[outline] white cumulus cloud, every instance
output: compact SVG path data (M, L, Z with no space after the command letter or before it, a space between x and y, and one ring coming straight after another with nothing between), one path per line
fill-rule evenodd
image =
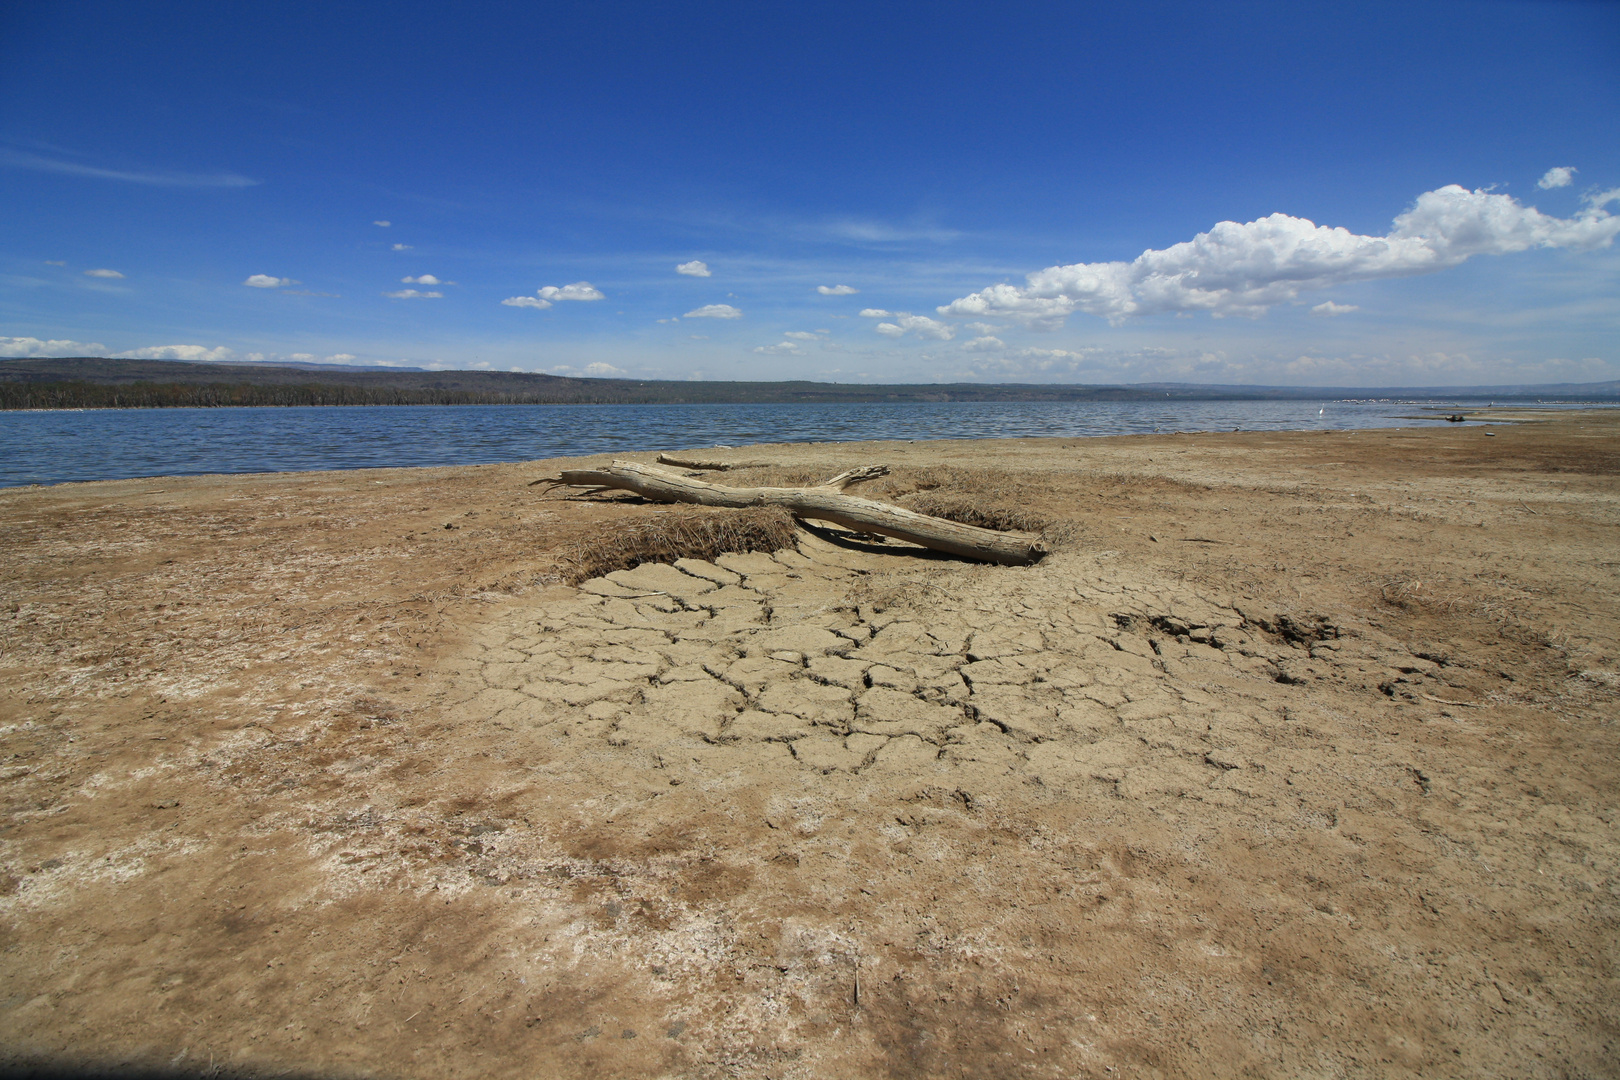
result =
M1583 249L1608 246L1620 230L1620 219L1603 208L1620 190L1590 198L1582 212L1569 220L1548 216L1505 195L1451 185L1420 195L1410 209L1398 216L1385 237L1365 236L1280 213L1246 223L1224 222L1190 240L1163 250L1149 249L1133 261L1054 266L1029 275L1025 286L998 284L938 308L941 315L1014 317L1032 325L1052 327L1077 310L1102 317L1117 325L1132 317L1163 313L1207 311L1215 315L1255 316L1302 293L1362 281L1424 274L1454 266L1476 255L1513 253L1539 247Z
M863 317L874 318L887 318L892 317L894 313L883 309L871 308L864 308L858 314Z
M137 359L170 360L197 362L217 362L229 360L235 355L230 348L224 347L209 348L196 345L170 345L149 347L118 353L123 357Z
M892 313L893 322L885 322L878 324L875 328L878 333L897 338L908 332L914 332L917 336L937 340L950 340L956 332L954 327L929 317L902 313Z
M530 296L519 296L503 299L501 303L507 306L531 308L543 310L554 306L549 301Z
M810 332L791 331L789 332L784 332L783 337L797 340L810 341L819 340L818 335Z
M858 294L859 290L843 284L840 284L835 286L817 286L817 292L822 295L829 296L842 296Z
M1360 310L1359 306L1341 304L1331 301L1326 301L1313 307L1309 310L1313 316L1328 317L1348 314Z
M699 277L711 277L711 272L706 263L700 260L694 260L676 265L676 272L681 275Z
M294 279L284 278L263 274L253 274L244 280L243 284L250 287L261 288L278 288L289 285L298 284Z
M106 355L106 345L94 342L81 342L65 339L52 339L44 340L33 337L0 337L0 357L11 358L36 358L91 356Z
M624 370L604 362L594 362L587 365L584 370L586 374L590 376L603 377L626 374Z
M1537 183L1537 187L1544 190L1566 187L1573 183L1573 176L1578 170L1573 167L1553 167L1546 172Z
M444 293L436 291L429 291L425 292L414 289L407 289L384 293L388 298L403 299L419 299L442 298Z
M407 284L417 284L433 286L443 284L443 282L430 273L414 277L408 276L401 279L402 283Z
M1005 348L1005 343L995 336L985 335L966 342L962 347L967 351L980 352L997 351Z
M537 290L537 296L549 301L595 301L605 299L605 295L585 281L582 281L560 287L552 286L544 286Z
M111 269L99 268L83 271L84 275L98 278L121 279L126 276L122 273Z
M738 308L727 304L709 304L685 313L684 318L703 318L736 319L741 318L743 314Z
M801 348L791 341L784 341L775 345L763 346L756 346L752 351L757 354L772 355L787 355L802 356L807 355Z
M356 354L340 353L327 357L327 362L344 363L357 359Z

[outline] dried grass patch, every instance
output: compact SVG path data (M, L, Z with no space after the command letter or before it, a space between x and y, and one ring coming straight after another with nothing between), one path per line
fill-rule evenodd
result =
M1053 524L1052 519L1017 506L975 500L960 496L928 491L906 499L907 507L917 512L963 524L1000 531L1041 532Z
M721 473L705 473L701 478L720 486L733 487L813 487L823 483L838 470L829 471L822 467L756 466L731 470Z
M724 553L758 551L769 553L795 545L796 526L792 515L778 508L717 509L682 507L610 526L587 540L578 541L558 554L562 577L571 584L650 562L671 562L683 558L711 560Z

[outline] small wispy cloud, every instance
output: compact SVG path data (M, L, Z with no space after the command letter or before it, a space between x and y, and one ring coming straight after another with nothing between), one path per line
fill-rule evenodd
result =
M887 318L892 317L893 313L885 309L871 308L866 308L859 311L860 316L870 318Z
M772 355L787 355L802 356L807 355L804 350L791 341L784 341L777 344L766 346L756 346L752 351L757 354Z
M425 292L414 289L406 289L397 291L385 292L385 296L396 299L423 299L442 298L444 293L436 291Z
M402 283L407 284L417 284L433 286L444 284L442 281L432 274L425 274L413 277L408 276L401 279Z
M85 276L107 279L121 279L126 278L124 274L115 270L103 268L90 269L83 272Z
M44 358L106 355L107 350L105 344L94 342L81 342L68 339L40 339L31 337L0 337L0 357L11 358Z
M604 362L594 362L586 365L583 369L564 364L552 366L543 370L552 374L573 377L583 376L598 377L609 377L627 374L624 370Z
M806 341L814 341L819 339L817 334L809 332L793 331L789 331L781 335L785 338Z
M1572 184L1574 175L1578 170L1573 167L1553 167L1546 172L1537 183L1537 187L1544 190L1566 187Z
M878 221L843 219L801 227L798 231L817 238L861 245L879 245L908 244L923 241L931 243L948 243L958 238L961 234L953 230L921 226L916 227L900 226Z
M605 294L585 281L563 286L544 286L537 290L537 296L525 296L511 297L501 301L502 305L542 310L552 307L555 302L568 301L597 301L605 299Z
M1326 301L1310 308L1310 312L1313 316L1322 317L1329 317L1349 314L1361 309L1356 305L1339 304L1332 301Z
M552 286L544 286L537 290L537 295L548 301L598 301L606 298L604 294L585 280L560 287Z
M953 326L928 317L901 312L893 314L894 322L881 322L874 328L877 332L886 336L898 338L909 332L921 337L936 340L949 340L954 337L956 331Z
M985 335L971 340L963 344L962 348L966 351L975 352L982 352L999 351L1005 349L1005 343L995 336Z
M224 346L211 348L195 345L168 345L142 348L119 353L121 357L136 359L173 360L196 362L216 362L229 360L235 355L233 350Z
M859 290L843 284L829 287L824 285L817 286L817 292L822 295L827 296L844 296L857 294Z
M371 223L376 226L386 228L391 227L392 222L388 220L376 220Z
M699 259L676 265L676 272L681 275L706 278L711 276L711 271L707 264Z
M391 250L398 252L413 250L414 246L409 244L401 243L394 243Z
M731 305L725 304L709 304L685 313L684 317L693 318L740 319L743 315L741 310Z
M65 260L44 260L45 265L61 267L65 267L67 264Z
M253 274L243 281L243 285L258 288L279 288L300 283L293 279L264 274Z
M131 171L102 168L6 148L0 148L0 165L43 172L128 182L152 186L206 188L238 188L258 185L259 181L231 173L200 174L174 171Z

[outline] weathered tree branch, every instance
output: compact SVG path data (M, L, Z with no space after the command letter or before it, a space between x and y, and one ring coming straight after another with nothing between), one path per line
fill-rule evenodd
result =
M657 461L662 464L693 470L726 471L730 470L772 466L777 463L762 461L748 461L728 462L710 459L680 457L661 452L657 457Z
M751 461L729 462L706 459L680 457L661 452L657 457L657 463L689 470L727 471L737 469L776 467L779 463L764 461ZM833 487L842 490L856 484L888 474L889 470L887 465L867 465L845 471L822 483L819 487Z
M818 487L836 489L842 492L853 485L884 476L890 472L888 466L879 464L862 466L844 471L823 482Z
M779 506L799 518L825 521L857 531L882 534L955 555L1009 565L1029 565L1047 554L1039 536L1030 533L993 531L922 514L894 505L844 494L840 488L861 479L870 479L882 465L848 471L822 486L801 488L735 488L712 484L665 469L633 462L615 461L600 470L566 470L553 483L558 486L627 490L658 502L682 502L721 507Z

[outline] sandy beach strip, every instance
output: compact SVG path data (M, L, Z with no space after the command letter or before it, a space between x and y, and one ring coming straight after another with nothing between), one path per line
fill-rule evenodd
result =
M867 462L893 469L862 493L919 507L968 506L1047 530L1053 553L1035 567L994 567L804 533L785 549L650 564L575 582L575 568L672 509L530 486L560 469L606 458L453 468L170 478L0 490L0 1064L123 1064L230 1075L525 1076L1610 1076L1620 1060L1620 672L1620 412L1500 412L1490 422L1431 429L760 446L725 451L767 466L711 478L736 484L809 482Z

